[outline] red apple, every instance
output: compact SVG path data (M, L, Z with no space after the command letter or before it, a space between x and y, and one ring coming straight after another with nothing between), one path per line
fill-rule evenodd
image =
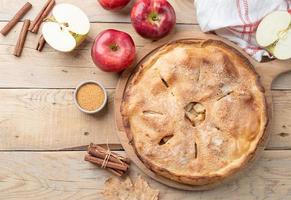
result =
M175 12L173 8L170 3L166 0L138 0L134 5L131 12L131 20L133 25L135 29L142 37L154 39L158 39L163 37L167 35L173 28L176 22L176 17Z
M91 56L95 65L99 67L101 70L109 72L117 72L121 71L129 66L133 61L135 57L136 51L134 42L130 35L124 32L112 29L108 29L100 33L96 38L92 47L91 52Z
M117 10L122 8L126 6L130 1L131 0L98 0L100 4L104 9L109 10Z

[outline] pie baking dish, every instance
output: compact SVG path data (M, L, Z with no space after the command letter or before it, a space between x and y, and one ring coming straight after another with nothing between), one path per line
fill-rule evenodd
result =
M134 71L124 91L121 107L122 120L127 135L137 155L144 165L156 174L180 183L200 186L222 181L244 167L253 157L256 150L263 139L268 120L265 95L258 76L250 62L235 49L220 41L207 39L209 40L181 40L165 45L153 54Z

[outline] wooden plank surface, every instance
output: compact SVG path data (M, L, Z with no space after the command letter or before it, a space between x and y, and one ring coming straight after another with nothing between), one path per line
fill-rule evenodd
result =
M88 17L91 22L121 22L128 23L130 22L130 18L129 14L134 1L133 1L124 9L120 11L115 12L107 11L101 8L101 7L97 2L97 0L57 0L57 3L70 3L75 5L79 7L84 11L85 11ZM169 0L169 1L176 11L184 11L182 12L177 12L177 23L196 24L195 14L193 0ZM12 18L12 17L20 6L26 2L23 0L0 0L0 21L6 21ZM42 7L46 0L29 0L33 6L33 9L24 17L27 18L34 19L34 18Z
M22 23L19 23L13 32L11 32L8 36L4 37L0 34L0 73L0 87L9 88L73 88L81 81L89 79L97 80L104 84L106 88L115 88L119 76L115 73L106 73L96 68L91 58L91 45L96 35L104 29L113 28L128 32L133 38L136 44L138 52L143 51L142 47L152 42L152 41L144 39L137 35L130 24L119 24L97 23L92 24L91 30L85 43L72 53L60 53L55 51L47 45L41 53L35 50L35 48L38 36L33 34L29 34L21 57L19 58L12 55L15 43L17 40L18 32L21 28ZM199 30L198 26L184 25L179 25L173 33L181 31L191 31L195 35ZM5 23L1 22L0 25L0 29Z
M49 90L23 89L21 90L0 90L0 124L1 128L0 147L1 150L57 150L87 145L91 142L98 143L112 143L119 143L118 139L115 134L115 129L113 107L113 91L109 91L109 101L106 109L94 116L84 114L79 111L74 104L73 99L73 90Z
M84 161L83 160L85 152L2 152L0 155L0 199L14 199L29 200L50 199L91 200L102 199L101 194L104 182L111 174L103 170L97 168L93 165ZM291 194L290 190L291 186L291 175L290 171L291 161L291 151L265 151L260 161L250 169L248 173L236 180L210 191L198 192L189 192L172 189L147 178L151 186L161 191L160 200L222 200L256 200L260 199L269 200L284 200L291 199ZM130 175L134 181L141 172L134 166L131 166Z
M12 55L22 23L19 23L8 36L4 37L0 34L0 87L5 88L73 88L81 81L89 79L97 80L103 83L106 88L115 88L118 79L118 75L113 73L105 73L96 68L91 59L90 54L92 43L96 35L105 29L113 28L128 32L133 38L136 44L138 52L143 52L143 47L152 43L152 41L144 39L137 35L130 24L95 23L93 23L86 42L75 51L71 53L60 53L55 51L47 45L41 53L35 50L38 35L32 34L28 34L28 36L22 56L18 58ZM193 37L201 31L197 25L177 25L171 36L168 37L169 42L174 34L182 31L187 32ZM288 73L275 81L273 87L275 89L291 89L291 73ZM0 30L6 23L0 22Z
M118 138L116 138L113 111L113 97L118 75L102 72L95 67L90 58L90 50L94 37L101 31L108 28L113 28L125 31L132 35L137 47L138 52L143 52L143 47L153 42L143 39L135 33L131 25L128 12L131 5L119 12L105 11L97 4L97 0L57 0L57 2L66 2L75 4L84 10L88 14L92 27L86 42L75 51L67 54L59 53L46 46L41 54L34 50L38 36L29 33L23 54L20 58L15 58L12 54L22 23L18 24L7 37L0 36L0 152L0 195L0 199L102 199L100 194L105 180L110 174L97 168L92 165L83 161L84 152L80 152L75 150L84 150L86 145L91 142L100 143L113 143L115 149L120 149ZM177 199L181 200L204 199L218 200L222 199L241 200L253 200L257 199L274 200L280 200L291 199L291 174L290 170L291 162L291 73L287 73L278 78L273 84L274 114L270 141L261 159L247 174L233 182L210 191L200 192L188 192L175 190L148 179L152 186L161 190L161 199ZM73 89L80 81L91 79L100 81L108 88L109 102L105 111L96 116L88 116L78 111L73 104L72 97ZM195 16L193 0L169 0L176 10L178 24L172 35L182 31L186 31L194 35L200 32ZM27 1L21 0L0 0L0 30L19 7ZM33 19L46 0L27 0L33 4L33 8L25 18ZM135 178L140 172L136 167L132 165L130 176ZM172 40L170 35L167 39ZM291 64L290 60L285 62Z

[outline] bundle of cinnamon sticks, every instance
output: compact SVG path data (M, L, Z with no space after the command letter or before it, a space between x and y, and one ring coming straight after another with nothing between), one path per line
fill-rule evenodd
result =
M24 45L28 31L32 32L33 33L37 33L43 20L46 18L53 8L55 4L55 0L48 0L34 20L32 22L28 19L24 20L24 22L20 33L16 44L15 49L13 54L18 57L21 55ZM11 30L33 6L28 2L27 2L17 12L14 16L0 31L0 33L4 36L6 36ZM41 51L45 45L45 41L43 37L41 35L40 37L37 46L36 45L36 50Z
M121 176L126 173L128 169L130 164L130 160L129 159L110 151L110 149L106 149L98 145L91 143L88 148L88 153L85 157L85 161L91 162L92 163L102 168L104 168L116 175Z

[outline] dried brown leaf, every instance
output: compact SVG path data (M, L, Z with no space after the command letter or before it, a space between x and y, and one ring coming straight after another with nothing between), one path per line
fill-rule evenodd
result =
M134 184L132 184L132 182L128 176L124 179L113 177L109 178L105 183L105 187L103 193L104 199L107 200L158 200L159 192L160 191L152 189L144 179L140 176L139 176Z

